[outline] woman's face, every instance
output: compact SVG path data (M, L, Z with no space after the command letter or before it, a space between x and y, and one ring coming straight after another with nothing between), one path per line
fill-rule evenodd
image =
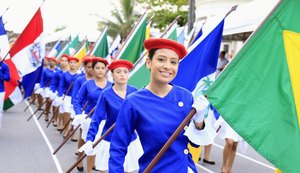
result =
M96 78L101 79L105 77L106 75L106 68L105 64L101 62L97 62L93 69L95 79Z
M70 62L69 60L69 65L71 70L76 70L77 62L78 61L72 60Z
M92 62L88 62L84 67L85 73L91 76L93 76L93 73Z
M62 57L64 58L61 58L60 66L63 68L67 68L68 63L68 59L66 57Z
M113 79L116 84L127 84L127 83L129 76L129 70L127 68L123 67L118 67L120 68L115 68L112 73L112 75Z
M155 51L155 52L151 61L148 57L146 63L147 67L151 72L151 81L153 82L169 84L175 77L177 73L178 69L179 61L179 57L175 51L168 49L159 49Z
M54 67L56 65L56 61L55 61L51 59L50 58L49 63L50 67Z

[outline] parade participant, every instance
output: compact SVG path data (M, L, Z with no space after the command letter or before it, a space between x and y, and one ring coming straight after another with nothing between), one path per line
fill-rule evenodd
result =
M42 79L41 77L38 82L37 84L36 82L34 89L35 91L33 96L31 98L33 103L37 97L38 104L38 108L39 106L40 110L43 102L43 98L41 94L41 92L44 90L42 89L44 88L40 87L40 83ZM43 71L47 68L49 63L47 58L44 58L43 61ZM43 75L43 72L42 73Z
M216 126L221 127L220 130L220 134L221 138L225 140L226 143L224 148L223 151L223 159L221 171L223 173L232 173L232 168L236 153L238 145L238 143L243 141L243 137L242 139L228 124L224 119L220 116L217 122L216 121ZM245 145L246 144L243 144L243 148Z
M86 141L88 142L84 145L91 146L93 141L95 141L95 137L99 129L99 125L102 121L106 121L102 131L102 135L115 123L119 110L124 99L130 94L136 91L137 89L127 84L129 76L129 71L133 66L131 62L124 60L116 60L111 63L108 67L111 73L114 83L112 86L104 90L100 96L98 100L95 113L93 114L92 121L90 125ZM125 172L130 172L138 170L138 160L142 153L142 149L136 133L132 133L130 136L130 144L128 148L128 152L126 156L124 165L125 169ZM99 151L98 153L100 158L99 161L96 161L96 168L102 173L108 171L109 150L112 133L111 133L101 141L99 145ZM87 155L92 151L86 151Z
M86 114L82 114L83 104L87 103L86 108L84 112L89 113L95 106L100 95L104 89L111 86L111 82L107 81L106 77L107 69L106 67L108 64L107 60L99 57L92 57L90 56L88 61L92 63L91 65L92 71L94 75L94 78L85 82L81 87L77 95L74 99L74 109L76 115L72 123L72 125L76 126L81 123L80 136L78 143L78 149L83 145L85 140L86 140L86 136L91 119L92 118L85 119ZM91 172L93 167L94 167L94 163L95 157L92 156L87 158L87 173ZM81 161L77 166L78 171L83 171L83 166ZM78 159L84 154L81 152L78 153Z
M42 75L40 83L40 88L41 88L44 90L40 93L43 98L46 99L45 116L45 121L48 121L48 116L51 105L50 97L49 99L51 93L50 88L51 83L54 77L56 69L56 57L45 57L45 59L47 59L49 66L44 69Z
M54 100L57 98L59 83L61 79L64 72L68 71L68 58L69 56L65 54L64 53L59 61L58 59L58 61L60 68L61 69L57 69L55 73L52 81L50 85L50 89L52 92L52 94L50 94L50 99L54 101L52 103L53 109L52 107L53 113L53 117L54 115L53 122L54 120L53 125L56 126L57 126L58 123L58 129L62 129L62 116L58 116L59 112L59 107L60 105Z
M187 53L185 47L178 43L169 39L157 38L150 38L145 41L144 46L149 52L149 56L146 60L146 65L150 72L150 81L148 85L138 91L131 94L125 99L120 110L114 131L112 136L110 148L109 173L117 173L124 172L123 164L127 149L132 137L131 136L136 129L145 153L139 158L139 172L143 172L171 135L192 109L193 101L193 97L191 93L185 89L170 83L176 75L178 70L179 62ZM187 148L188 143L190 139L181 132L154 168L152 172L197 172L195 165ZM204 115L201 109L200 110L197 101L194 106L197 112L193 120L190 124L191 130L200 131L206 126L203 122Z
M7 83L10 79L10 74L8 66L4 61L3 62L1 56L0 58L0 62L1 60L0 65L0 129L1 129L3 108L4 103L5 91L4 85L4 81L7 81Z
M71 97L73 92L73 88L74 82L77 78L79 75L77 72L77 64L79 61L80 60L74 57L70 57L69 56L68 61L70 68L70 70L66 72L64 72L60 81L58 91L59 101L57 101L63 104L59 107L59 112L62 114L63 118L63 125L65 128L67 121L68 123L71 118L70 115L73 110L73 106L71 103ZM65 138L69 130L68 126L64 131L64 136ZM64 101L63 99L64 97Z
M84 75L78 77L74 83L74 91L79 91L84 82L87 82L85 81L93 79L93 72L92 65L94 57L89 55L83 57L82 61L84 68ZM71 103L74 105L74 100L76 97L78 92L73 92L72 97ZM87 99L85 98L83 98L81 108L83 108L84 104L85 104ZM74 116L73 114L72 116Z

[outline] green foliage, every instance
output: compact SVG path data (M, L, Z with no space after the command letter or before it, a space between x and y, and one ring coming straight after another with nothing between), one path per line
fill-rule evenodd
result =
M54 32L58 32L63 30L67 27L65 25L63 26L61 26L55 29Z
M153 14L155 15L153 19L152 20L152 27L158 28L162 31L178 16L180 15L182 17L178 20L178 24L179 26L183 26L187 23L188 13L188 0L150 0L146 1L142 0L136 0L140 3L148 4L151 5L151 9L152 9L149 15L152 16Z
M134 13L134 0L120 0L121 8L122 9L117 9L117 7L113 4L114 5L114 9L111 13L111 16L114 18L111 20L102 21L98 22L98 29L102 30L101 29L106 25L104 24L108 24L108 35L114 38L118 35L116 34L120 34L121 38L124 39L125 39L130 32L134 25L134 22L137 21L138 17Z

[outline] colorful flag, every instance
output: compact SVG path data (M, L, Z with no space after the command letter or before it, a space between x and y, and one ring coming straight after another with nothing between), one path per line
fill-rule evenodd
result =
M6 60L6 62L9 68L10 70L11 78L9 82L4 82L5 92L6 96L5 94L3 109L6 110L10 108L14 105L15 105L21 101L22 101L22 95L20 89L18 88L18 84L17 79L18 81L19 77L17 70L13 67L15 67L13 63L12 65L10 60L8 63L7 62L9 60ZM3 23L2 16L0 18L0 57L5 58L3 57L7 56L6 59L10 59L9 58L9 54L8 54L10 47L8 39L5 28Z
M73 55L73 52L74 54L76 50L79 45L80 41L79 40L79 36L77 35L72 41L67 43L67 44L64 48L57 56L58 60L63 54ZM71 39L71 35L69 39L70 41Z
M50 51L47 56L52 57L57 56L61 49L62 40L60 39L59 39Z
M95 44L90 54L95 56L98 57L106 58L108 56L109 52L107 37L107 31L108 27L106 26L100 35Z
M192 92L196 99L199 95L203 95L213 82L215 78L215 71L216 71L219 54L222 38L223 29L224 23L224 19L212 30L214 31L209 32L205 35L199 39L190 47L188 55L180 62L177 74L172 83L183 87L187 89Z
M76 53L74 52L75 53L74 56L75 57L79 59L79 62L81 62L82 58L86 55L89 49L89 44L86 38L82 41L82 42L81 46Z
M116 58L116 54L118 50L121 40L121 36L118 34L117 36L113 41L109 48L109 55L111 59L115 59Z
M11 57L11 60L15 66L19 73L22 78L22 83L24 90L24 98L25 98L31 95L35 84L38 79L38 75L42 68L41 64L45 54L45 46L42 39L43 25L43 21L40 8L39 8L31 20L23 31L18 38L9 52Z
M143 44L145 40L146 30L146 25L147 27L146 21L147 11L140 19L136 26L130 34L126 40L124 44L121 48L117 54L116 60L117 59L123 59L131 61L133 64L137 61L144 49L144 48Z
M227 66L209 89L207 93L210 102L234 130L240 135L259 153L283 172L288 173L299 173L300 171L300 108L300 51L299 47L300 39L300 15L299 10L300 4L300 0L283 0L274 11L264 22Z

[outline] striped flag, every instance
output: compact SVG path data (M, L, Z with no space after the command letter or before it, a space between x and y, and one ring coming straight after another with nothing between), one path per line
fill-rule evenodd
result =
M43 30L43 21L41 12L40 7L35 14L26 27L20 35L9 52L11 57L10 61L11 60L15 66L19 73L22 78L22 83L24 90L24 98L28 97L33 93L34 86L38 79L39 74L42 69L41 65L44 58L45 52L45 45L43 42L42 34Z
M100 35L95 44L90 54L95 56L98 57L106 58L108 56L109 52L107 37L107 31L108 27L106 26Z
M0 55L3 59L6 55L8 60L5 61L8 66L10 70L11 78L9 82L4 82L5 90L5 96L4 101L3 110L7 110L21 101L22 101L22 95L20 89L19 89L17 80L19 79L19 76L17 71L14 65L9 59L9 54L8 54L10 47L8 39L5 28L3 23L2 16L0 18Z

